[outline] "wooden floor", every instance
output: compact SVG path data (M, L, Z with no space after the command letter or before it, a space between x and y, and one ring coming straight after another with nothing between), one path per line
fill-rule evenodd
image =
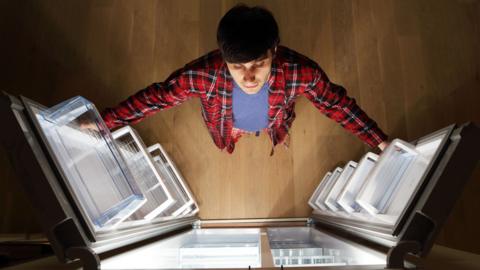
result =
M334 82L345 86L362 107L392 138L413 139L455 122L480 121L480 2L473 0L313 0L309 1L243 1L249 4L265 5L273 12L279 22L282 43L316 60ZM215 38L216 26L222 14L238 1L195 1L95 0L73 1L0 1L0 89L29 97L46 105L52 105L76 95L82 95L94 102L100 110L113 105L154 81L162 81L175 69L216 47ZM368 149L357 139L343 131L337 124L323 116L305 99L301 98L296 105L297 119L293 125L291 146L288 150L280 146L270 158L270 142L266 136L241 138L233 155L217 151L201 119L199 100L192 100L178 107L158 114L135 126L147 144L162 143L170 153L188 181L200 204L202 219L285 217L303 217L311 213L306 201L323 175L336 166L361 157ZM479 166L437 242L448 246L480 253L480 219L477 214L480 207L480 170ZM9 166L4 153L0 151L0 231L5 232L37 229L25 198Z

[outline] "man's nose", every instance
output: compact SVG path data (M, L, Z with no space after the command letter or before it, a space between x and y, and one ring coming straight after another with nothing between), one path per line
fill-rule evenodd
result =
M251 82L255 81L255 74L252 72L246 71L248 72L245 72L244 76L244 80L247 82Z

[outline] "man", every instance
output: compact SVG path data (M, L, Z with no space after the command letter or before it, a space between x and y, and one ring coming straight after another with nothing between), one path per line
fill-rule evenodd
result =
M288 132L295 118L294 107L296 98L301 95L307 97L323 114L339 123L346 129L357 136L371 147L378 147L382 150L387 144L387 136L377 127L376 123L363 112L352 98L348 97L344 88L331 82L318 64L294 51L279 45L280 38L277 24L272 14L264 8L237 5L226 13L219 23L217 37L219 49L209 53L173 73L165 82L155 83L133 95L116 107L104 110L103 117L108 127L112 128L137 122L158 111L178 105L192 97L200 98L203 118L215 144L218 148L233 152L235 144L243 133L252 133L267 132L273 144L272 153L275 145L287 142Z

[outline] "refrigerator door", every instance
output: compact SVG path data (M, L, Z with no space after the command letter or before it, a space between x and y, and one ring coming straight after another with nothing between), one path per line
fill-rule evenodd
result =
M131 126L126 126L111 133L119 149L132 173L134 178L140 189L148 201L131 216L133 220L145 219L150 220L164 213L175 204L175 200L172 195L176 190L168 186L167 179L161 174L139 136Z
M165 150L161 144L157 143L148 147L148 151L156 162L159 169L162 174L167 180L177 191L177 202L176 206L172 208L171 215L175 216L179 216L194 215L199 212L199 209L196 201L188 185L173 161Z
M26 98L19 99L4 93L0 98L0 109L7 131L0 133L0 140L3 145L35 211L37 217L59 260L64 262L81 258L86 269L97 269L100 262L97 254L116 249L189 226L198 220L195 216L183 217L173 217L166 220L135 220L134 213L146 203L147 199L135 181L109 131L93 105L83 98L75 98L52 108L47 108Z
M423 256L427 254L435 238L474 167L479 162L480 146L478 139L480 135L480 129L474 125L468 123L458 127L453 125L423 137L411 143L395 140L391 143L374 164L370 163L362 173L351 179L356 181L345 186L345 190L359 192L349 194L347 204L353 206L352 197L360 207L352 207L347 213L340 215L333 215L328 211L314 211L312 218L320 224L334 227L392 248L403 248L417 253ZM360 163L360 168L365 161L365 156ZM343 198L345 200L346 191Z

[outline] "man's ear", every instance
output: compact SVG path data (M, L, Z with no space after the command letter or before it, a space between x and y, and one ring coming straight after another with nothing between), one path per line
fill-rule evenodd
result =
M277 46L276 46L271 49L272 55L272 59L274 59L276 55L277 50Z

